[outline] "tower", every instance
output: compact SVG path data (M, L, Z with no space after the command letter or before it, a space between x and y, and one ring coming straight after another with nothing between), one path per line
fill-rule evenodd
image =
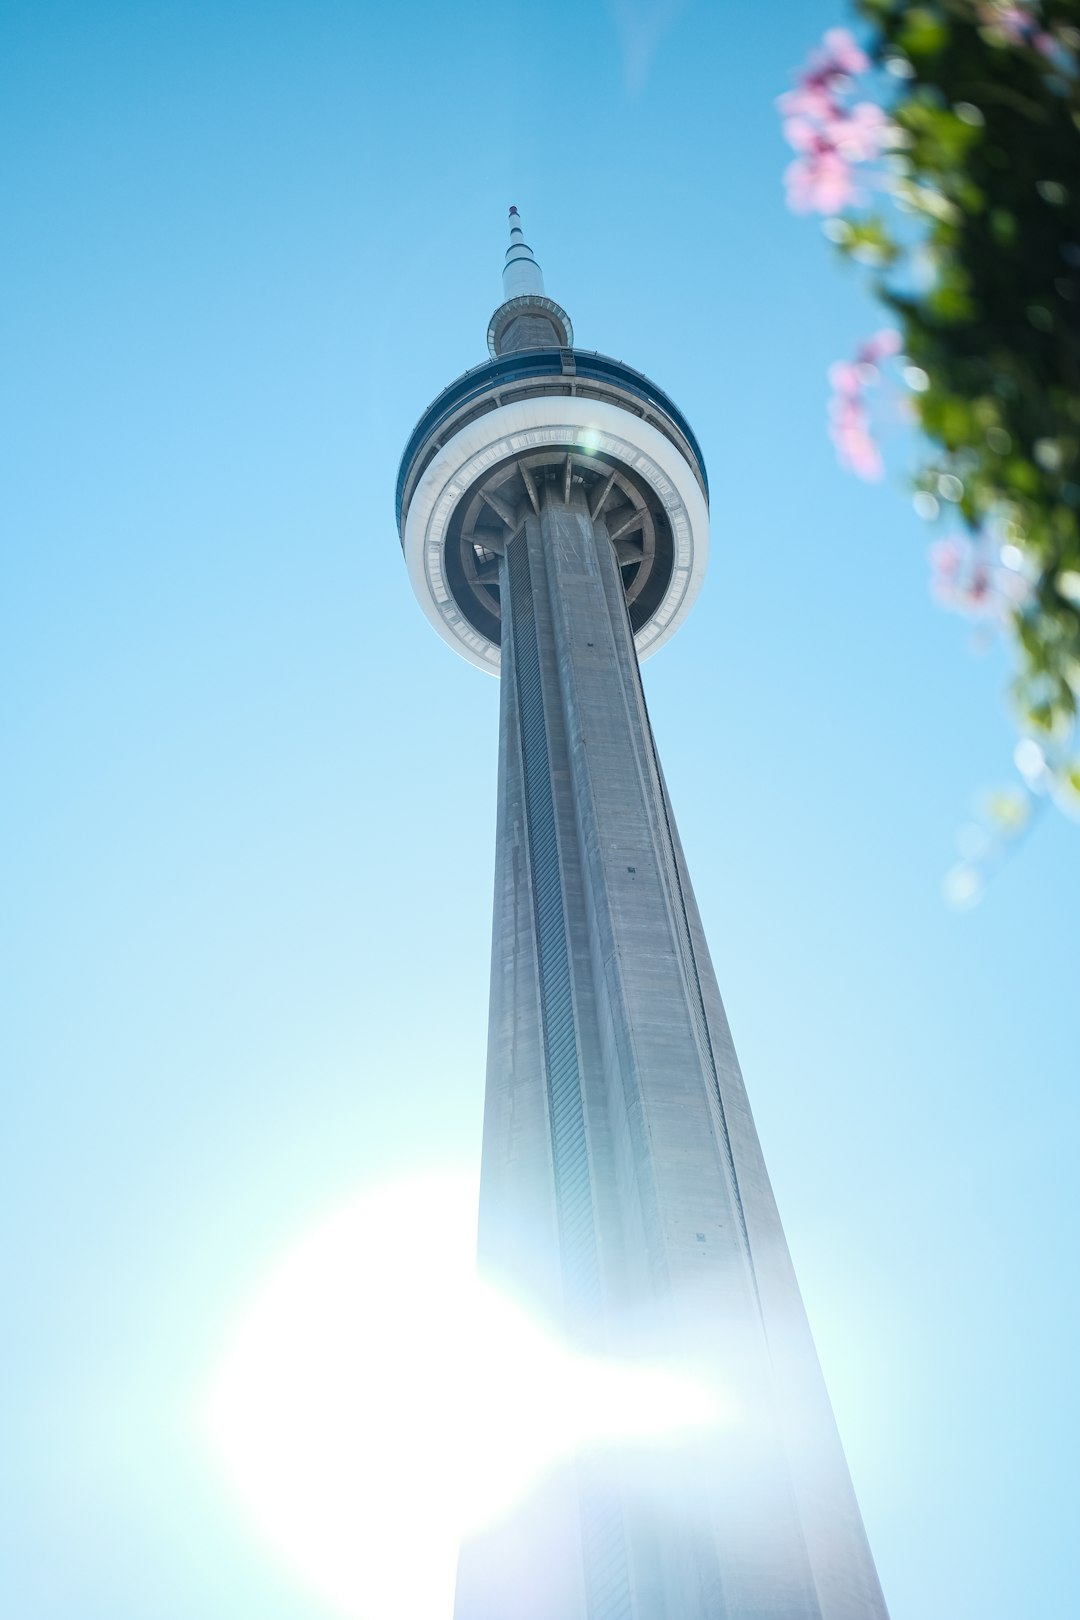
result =
M530 1499L505 1525L462 1550L455 1620L886 1620L885 1608L801 1302L693 895L648 716L639 665L681 625L700 586L708 544L708 488L701 450L685 417L652 381L619 362L574 347L569 316L545 294L542 276L513 208L502 301L488 328L489 360L452 383L421 417L402 458L397 490L399 530L413 588L434 628L469 661L501 676L500 755L489 1044L479 1236L482 1265L581 1343L708 1372L731 1397L732 1423L660 1460L585 1458Z

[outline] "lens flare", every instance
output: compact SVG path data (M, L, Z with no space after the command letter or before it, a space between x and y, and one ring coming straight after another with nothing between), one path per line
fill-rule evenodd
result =
M458 1541L506 1514L552 1468L585 1445L654 1444L680 1432L714 1425L723 1415L716 1393L672 1372L590 1360L571 1351L475 1276L476 1190L471 1180L443 1174L403 1181L366 1195L329 1218L288 1252L241 1316L212 1381L204 1412L208 1437L226 1476L261 1536L337 1613L355 1620L435 1620L450 1616Z

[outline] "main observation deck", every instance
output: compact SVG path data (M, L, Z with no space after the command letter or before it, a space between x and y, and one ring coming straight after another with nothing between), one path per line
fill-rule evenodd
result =
M406 446L399 471L396 498L399 533L415 591L429 620L462 656L493 673L499 668L501 633L500 561L507 539L530 510L538 511L550 485L567 497L572 486L583 487L593 517L604 521L618 557L639 656L645 656L668 639L686 615L701 585L708 545L708 485L702 452L691 427L671 399L642 373L600 353L551 346L512 352L473 368L444 390L425 411Z

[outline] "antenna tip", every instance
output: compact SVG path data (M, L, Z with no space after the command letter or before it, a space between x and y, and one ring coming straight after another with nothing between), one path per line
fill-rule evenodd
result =
M511 205L509 209L509 214L513 216L514 215L518 215L518 209L515 205Z

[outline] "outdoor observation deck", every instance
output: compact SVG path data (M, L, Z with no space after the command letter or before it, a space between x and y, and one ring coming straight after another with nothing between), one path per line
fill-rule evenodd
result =
M545 500L584 492L593 519L604 523L617 554L638 652L642 657L668 638L688 611L704 573L708 531L708 485L703 456L691 426L672 400L643 374L609 357L580 349L545 347L507 353L467 371L432 402L411 434L400 464L396 495L399 532L415 589L427 616L456 650L481 667L497 669L501 639L501 558L509 534Z

